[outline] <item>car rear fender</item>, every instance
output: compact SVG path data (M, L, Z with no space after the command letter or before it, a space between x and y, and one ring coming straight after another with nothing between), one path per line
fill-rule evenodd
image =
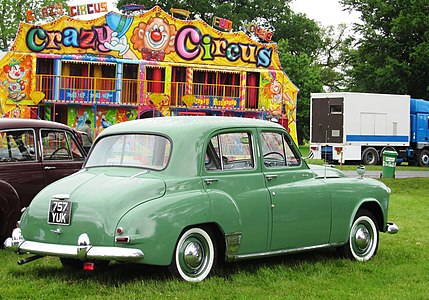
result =
M125 229L123 235L130 236L130 243L121 246L141 249L145 255L142 263L158 265L169 265L171 261L174 250L181 233L185 228L196 227L200 224L209 223L212 219L209 198L205 192L200 190L188 191L169 193L160 198L145 202L135 207L124 215L118 223L117 227Z
M208 193L211 201L211 207L212 211L213 221L217 223L223 230L226 233L240 232L241 230L242 221L240 215L239 210L234 199L230 195L222 192L221 194L219 190L215 193Z

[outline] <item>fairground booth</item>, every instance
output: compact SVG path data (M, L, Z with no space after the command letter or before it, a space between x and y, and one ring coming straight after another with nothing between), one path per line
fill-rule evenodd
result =
M296 140L296 103L298 90L283 71L280 63L276 44L269 42L271 35L251 23L247 25L247 32L230 32L230 21L216 17L211 26L201 20L187 20L189 14L185 11L172 9L168 14L158 6L137 14L123 14L111 12L93 20L80 20L66 16L61 16L52 22L40 25L21 22L14 43L0 60L0 85L1 115L8 117L38 118L60 122L77 128L89 118L97 132L115 123L141 118L182 115L216 115L268 119L274 119L287 128ZM259 36L261 42L254 41Z

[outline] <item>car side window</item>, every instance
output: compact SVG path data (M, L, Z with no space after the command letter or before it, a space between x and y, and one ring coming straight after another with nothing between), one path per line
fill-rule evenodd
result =
M254 160L252 148L252 141L250 133L244 132L237 132L233 133L226 133L217 135L212 138L206 150L205 163L206 170L228 170L251 169L254 167Z
M34 131L29 129L23 130L16 130L0 131L0 162L32 161L36 161L35 148Z
M83 155L71 134L64 131L58 130L41 130L42 144L42 159L45 160L61 160L59 161L78 159L83 159Z
M300 160L299 155L296 154L291 147L291 140L285 135L281 133L275 132L261 132L262 146L262 150L264 165L269 168L277 167L290 166L296 166L300 165Z
M72 156L74 160L83 160L85 157L81 149L79 148L78 143L76 139L71 132L67 132L67 137L70 143Z

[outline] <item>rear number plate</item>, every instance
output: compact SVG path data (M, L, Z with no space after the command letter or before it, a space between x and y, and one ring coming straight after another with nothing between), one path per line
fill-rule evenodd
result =
M50 224L65 225L70 225L71 207L72 204L71 201L61 200L51 200L50 205L48 220L49 225Z

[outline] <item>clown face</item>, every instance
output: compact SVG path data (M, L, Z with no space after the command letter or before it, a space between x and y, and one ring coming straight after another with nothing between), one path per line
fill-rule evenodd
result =
M171 34L169 24L164 21L163 19L159 18L154 18L152 22L147 25L144 35L145 35L144 42L144 48L154 50L163 50L167 47L170 40Z
M9 78L12 80L16 80L17 81L21 79L25 74L25 72L24 68L23 68L18 65L13 65L15 66L11 66L7 73Z

